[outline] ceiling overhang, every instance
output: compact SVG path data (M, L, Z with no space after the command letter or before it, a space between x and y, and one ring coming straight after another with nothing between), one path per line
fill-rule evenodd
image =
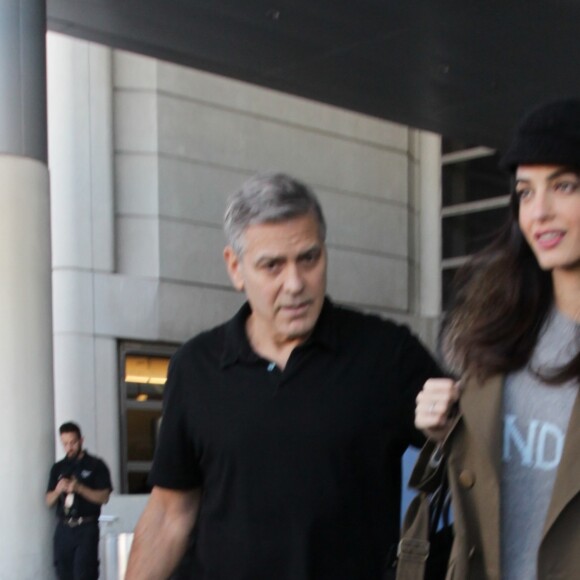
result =
M366 0L284 0L276 2L256 0L47 0L48 29L245 81L456 138L468 143L500 147L523 110L540 101L561 96L580 95L580 75L578 71L580 4L574 0L535 1L517 0L506 1Z

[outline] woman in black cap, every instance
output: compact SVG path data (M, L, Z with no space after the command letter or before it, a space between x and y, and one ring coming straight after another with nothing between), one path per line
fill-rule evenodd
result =
M416 424L430 439L412 475L419 487L437 472L435 457L444 456L453 499L455 538L446 578L467 579L537 580L549 579L572 580L580 579L580 401L578 394L580 374L580 100L570 99L544 104L524 116L501 163L513 176L509 221L497 239L470 262L457 277L455 302L442 325L442 352L451 370L461 380L431 379L417 398Z

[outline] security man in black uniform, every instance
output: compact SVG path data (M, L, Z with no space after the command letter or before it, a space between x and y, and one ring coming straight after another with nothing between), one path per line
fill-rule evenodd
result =
M112 488L109 470L105 463L100 459L91 455L83 449L83 439L79 426L71 422L66 422L60 426L59 431L62 444L66 454L65 458L53 465L49 478L46 496L46 503L49 508L56 504L58 521L54 537L54 563L57 575L60 580L97 580L99 575L99 559L98 555L99 537L99 529L98 520L102 505L108 501Z

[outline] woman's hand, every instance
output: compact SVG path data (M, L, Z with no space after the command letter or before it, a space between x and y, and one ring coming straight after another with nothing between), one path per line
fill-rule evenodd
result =
M445 438L449 431L452 423L453 413L455 406L461 395L461 383L448 378L437 378L428 380L424 385L422 390L418 395L416 399L415 426L424 432L427 437L435 441L440 442Z

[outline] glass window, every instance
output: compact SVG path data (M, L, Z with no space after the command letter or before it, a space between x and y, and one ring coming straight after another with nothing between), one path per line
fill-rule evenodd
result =
M151 490L147 483L148 472L148 468L147 471L141 472L137 471L133 471L128 474L128 487L129 493L136 494L142 494L149 493Z
M459 140L446 137L443 137L441 141L442 145L441 147L443 155L454 152L461 151L473 148L474 145Z
M487 246L507 219L508 207L502 207L493 209L444 217L442 226L443 240L442 255L443 259L453 258L471 255Z
M444 164L442 170L442 183L443 203L444 207L503 196L509 194L509 180L505 173L498 169L498 156L494 155Z
M121 403L122 492L127 493L146 493L150 491L147 485L147 476L153 460L162 414L162 402L170 358L177 347L165 345L154 345L135 343L121 343L120 348L121 382Z
M442 305L444 312L450 306L450 302L452 297L452 289L454 277L457 272L458 268L444 268L442 272Z
M127 455L128 461L151 461L154 453L156 444L161 415L161 409L151 409L129 408L127 411Z
M124 374L127 394L127 398L138 401L162 400L164 387L166 381L169 361L169 357L134 355L136 354L127 354L125 357L125 370Z
M456 141L442 138L442 307L444 311L449 306L452 295L452 280L458 268L469 256L485 247L492 239L506 221L508 212L509 175L498 169L498 155L492 150L480 146L466 145Z

